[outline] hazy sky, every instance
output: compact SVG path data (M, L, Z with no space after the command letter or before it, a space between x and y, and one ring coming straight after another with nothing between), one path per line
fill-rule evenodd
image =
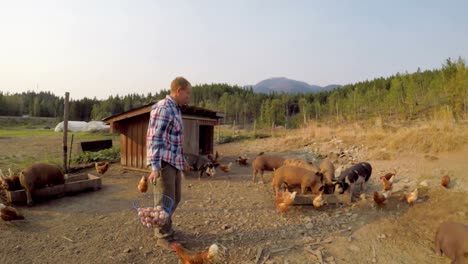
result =
M320 85L336 83L344 84L405 71L414 72L419 65L422 69L438 68L448 57L468 59L468 1L385 1L381 0L357 1L254 1L158 1L74 0L41 1L0 0L0 91L19 92L30 90L47 90L61 96L68 90L73 98L89 97L106 98L111 94L145 93L167 88L175 76L184 75L192 84L222 82L241 85L254 84L266 78L282 76Z

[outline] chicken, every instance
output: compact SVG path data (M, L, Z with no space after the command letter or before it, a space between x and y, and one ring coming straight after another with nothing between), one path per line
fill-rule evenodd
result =
M416 188L413 192L409 193L405 193L405 198L407 203L409 204L413 204L418 198L418 189Z
M0 218L5 221L21 220L24 219L24 216L15 208L8 206L3 205L5 204L0 203Z
M220 263L221 256L220 251L218 245L214 244L210 246L208 250L202 252L194 253L196 252L191 252L184 248L178 243L173 243L172 246L181 260L182 264L200 264L209 263L211 264Z
M380 177L381 181L384 178L388 181L392 183L393 183L395 175L395 173L388 173Z
M287 211L293 203L297 192L292 192L286 191L284 192L279 192L276 194L275 203L276 206L279 212L283 213Z
M228 162L230 163L228 165L220 164L219 167L221 170L227 173L228 172L231 170L232 162Z
M382 176L381 179L383 186L383 190L386 191L391 191L393 187L393 182L389 181L385 176ZM393 179L393 178L394 177L390 178Z
M448 188L448 186L450 182L450 177L447 175L446 175L442 177L441 181L441 185L445 187L446 188Z
M242 166L248 166L248 158L243 156L239 156L236 160L237 163Z
M374 192L373 195L373 199L376 204L380 207L384 206L386 204L389 193L387 192L382 193L382 195L381 196L378 192Z
M148 187L148 178L147 180L146 176L142 176L141 180L140 180L138 185L138 189L141 193L145 193L147 191Z
M101 165L100 164L96 162L95 165L95 166L97 173L102 174L103 174L108 170L109 166L109 162L105 161L107 162L103 162L105 163Z
M315 208L319 208L324 205L325 201L323 198L323 191L319 194L321 195L316 196L313 200L313 205Z

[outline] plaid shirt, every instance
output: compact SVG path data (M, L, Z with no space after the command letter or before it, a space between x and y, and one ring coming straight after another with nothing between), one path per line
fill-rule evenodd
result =
M161 161L164 161L170 164L179 170L183 170L184 166L183 149L183 122L180 108L177 105L173 98L172 99L168 94L165 99L161 100L152 107L146 140L147 144L147 164L152 166L153 170L161 170Z

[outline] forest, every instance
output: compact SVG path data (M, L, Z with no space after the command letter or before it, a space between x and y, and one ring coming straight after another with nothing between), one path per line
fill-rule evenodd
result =
M330 118L336 121L364 120L374 117L409 120L432 115L436 111L442 109L450 111L456 119L466 119L468 115L468 69L462 57L455 60L448 58L439 69L421 71L400 73L387 77L383 77L345 85L331 91L293 95L284 93L262 94L253 92L252 88L220 83L197 85L192 88L190 105L203 107L226 113L226 118L222 121L227 124L250 125L255 122L258 127L283 126L290 128L299 126L311 120L319 121ZM93 98L85 98L70 101L70 120L100 120L108 116L120 113L164 98L168 91L162 90L156 93L120 95L112 95L103 101ZM28 92L9 94L0 91L0 116L56 117L58 121L63 118L64 98L49 92Z

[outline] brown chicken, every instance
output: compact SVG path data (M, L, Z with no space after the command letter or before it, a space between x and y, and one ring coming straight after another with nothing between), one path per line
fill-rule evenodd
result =
M313 202L313 206L316 208L319 208L324 205L325 202L323 198L323 190L318 196L314 198Z
M95 166L97 173L102 174L103 174L108 170L109 166L109 162L107 161L105 162L103 162L105 163L101 165L97 162L96 161Z
M220 164L219 167L221 170L227 173L228 172L231 170L232 162L228 162L230 163L228 165Z
M388 173L380 177L380 179L384 178L389 181L393 182L393 179L395 175L395 173Z
M207 263L205 264L211 263L209 264L219 263L220 259L219 248L216 244L211 245L207 251L201 252L195 253L197 252L191 252L184 248L178 243L174 243L172 246L181 260L182 264L202 264Z
M239 156L236 160L237 163L241 166L248 166L248 159L247 157Z
M376 204L380 207L384 206L386 204L388 196L388 193L386 192L379 194L378 192L374 192L373 195L373 199Z
M446 188L448 188L448 186L450 182L450 177L447 175L446 175L442 177L441 180L441 185L445 187Z
M294 201L297 192L292 192L287 191L283 192L279 192L276 194L275 203L276 206L279 212L283 213L287 211L290 208Z
M141 193L145 193L147 191L148 187L148 180L146 176L142 176L141 180L140 180L138 185L138 189Z
M20 220L24 219L24 216L15 208L8 206L3 205L5 204L0 203L0 217L3 221L7 221Z
M381 179L383 185L383 189L384 191L388 191L392 190L393 186L393 182L389 181L386 177L382 176ZM393 179L393 178L394 177L390 178Z

